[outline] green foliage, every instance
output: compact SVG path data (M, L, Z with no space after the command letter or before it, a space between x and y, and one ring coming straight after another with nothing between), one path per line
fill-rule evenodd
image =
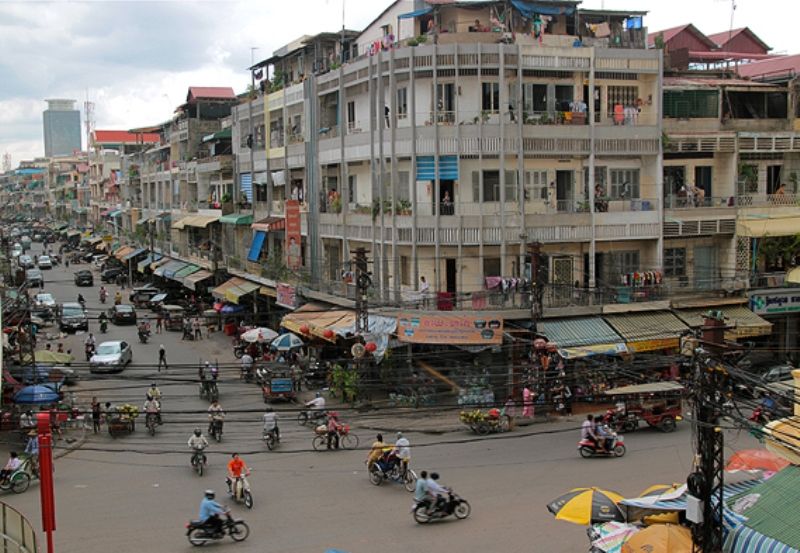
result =
M760 240L758 247L758 257L760 261L770 262L774 264L778 259L782 259L784 268L791 266L791 260L800 254L800 233L793 236L773 237L767 237Z
M333 368L331 375L331 385L332 391L340 397L343 401L351 404L355 402L359 394L360 377L357 371L352 369L347 369L337 363Z

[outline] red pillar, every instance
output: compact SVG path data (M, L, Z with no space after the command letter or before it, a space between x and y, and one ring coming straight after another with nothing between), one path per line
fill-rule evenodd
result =
M47 412L37 413L39 456L40 488L42 520L43 529L46 535L48 553L54 553L53 538L52 534L56 527L55 520L55 507L53 478L52 440L50 414Z

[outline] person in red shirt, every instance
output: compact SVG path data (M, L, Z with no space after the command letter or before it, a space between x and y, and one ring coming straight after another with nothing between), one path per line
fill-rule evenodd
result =
M244 472L245 475L249 473L249 469L244 461L240 458L238 453L234 452L232 455L232 459L227 463L228 473L228 477L226 478L226 482L228 489L228 493L232 495L232 484L235 478L240 478Z

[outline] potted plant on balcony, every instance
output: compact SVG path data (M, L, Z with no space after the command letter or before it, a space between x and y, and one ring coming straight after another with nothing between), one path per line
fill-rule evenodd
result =
M412 215L411 202L408 200L402 199L397 201L396 208L396 214L404 216L408 216Z
M341 196L337 195L331 201L329 207L330 212L335 214L341 213L342 206L341 201Z

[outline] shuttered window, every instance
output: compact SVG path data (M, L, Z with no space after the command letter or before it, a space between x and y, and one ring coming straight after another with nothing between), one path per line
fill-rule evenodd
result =
M718 91L695 90L666 90L663 95L664 105L664 118L717 118L719 114L718 106L719 96Z

